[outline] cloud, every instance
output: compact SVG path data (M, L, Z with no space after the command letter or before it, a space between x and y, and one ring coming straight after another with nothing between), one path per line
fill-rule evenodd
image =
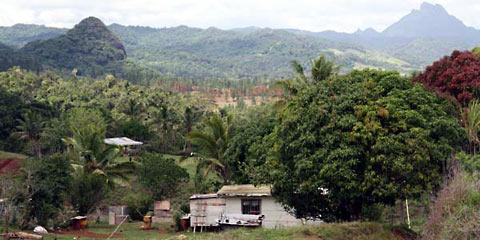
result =
M381 31L414 9L419 8L422 0L300 0L293 1L289 0L177 0L86 0L79 1L53 0L0 0L2 7L2 15L0 15L0 25L12 25L16 23L32 23L58 27L71 27L85 17L92 16L98 17L108 24L113 23L159 27L168 27L182 25L205 28L212 26L224 29L249 26L255 26L277 28L296 28L314 31L333 30L349 32L370 27ZM440 3L453 15L457 16L468 25L476 27L480 26L480 19L476 16L480 9L480 2L476 0L432 0L431 3Z

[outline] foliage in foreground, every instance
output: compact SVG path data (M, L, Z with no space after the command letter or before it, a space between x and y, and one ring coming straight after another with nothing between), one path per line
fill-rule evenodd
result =
M431 207L432 211L426 224L423 236L423 240L431 240L436 239L440 240L461 239L469 240L480 239L480 183L478 179L459 171L449 184L443 189L439 193L435 202Z
M115 239L131 239L135 240L152 239L181 239L181 235L185 235L185 239L200 240L215 240L219 239L230 240L249 240L253 239L262 240L294 240L311 239L334 240L413 240L417 237L414 233L402 227L385 227L377 223L361 222L356 222L352 223L332 224L323 224L316 226L308 226L294 227L275 229L266 229L262 228L256 229L242 229L212 233L171 233L160 233L156 230L148 231L140 230L141 223L126 223L122 225L121 237ZM109 234L114 230L115 226L103 224L92 224L89 230L96 233ZM58 235L58 239L72 239L71 235ZM53 235L51 238L47 237L46 239L53 239ZM160 232L168 232L163 230Z
M415 239L416 235L410 231L403 228L387 228L377 223L361 222L353 222L351 223L341 223L323 224L316 226L309 226L295 227L276 229L266 229L262 228L253 230L243 230L227 231L216 234L209 234L205 236L198 236L198 239L235 239L239 240L248 239L273 239L277 240L298 239L311 239L334 240L386 240ZM195 236L193 239L197 239Z

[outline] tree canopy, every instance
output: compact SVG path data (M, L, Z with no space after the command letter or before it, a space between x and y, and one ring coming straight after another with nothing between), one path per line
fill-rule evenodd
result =
M426 191L433 191L441 181L442 166L459 142L465 135L457 119L453 116L445 101L426 91L420 85L411 83L396 72L388 72L372 70L363 70L326 80L300 92L290 101L279 117L279 124L275 128L273 135L274 146L271 153L273 157L268 162L272 178L274 195L298 216L305 217L321 218L327 221L358 219L363 205L375 203L393 204L396 199L417 196Z
M446 56L427 67L425 71L412 80L415 82L419 82L423 84L428 88L457 100L462 106L467 106L471 99L480 97L480 60L478 56L468 50L463 52L455 50L450 56Z

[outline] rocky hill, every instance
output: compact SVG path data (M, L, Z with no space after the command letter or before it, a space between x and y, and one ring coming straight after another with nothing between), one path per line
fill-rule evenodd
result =
M39 60L44 68L51 69L59 69L69 71L77 69L79 75L87 75L96 76L104 74L106 65L118 64L127 57L126 52L120 40L98 19L93 17L90 17L83 20L72 29L65 34L52 39L44 40L36 40L25 45L21 50L24 53L33 55Z

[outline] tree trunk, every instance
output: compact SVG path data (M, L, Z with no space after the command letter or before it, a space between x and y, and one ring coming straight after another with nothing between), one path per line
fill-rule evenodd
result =
M362 207L363 207L363 203L362 199L356 198L358 199L353 200L353 203L351 207L351 219L354 221L359 221L361 217Z
M9 213L5 213L5 219L4 228L5 228L4 230L6 234L8 234L9 222Z
M33 144L35 145L35 149L37 156L37 157L41 158L42 156L41 147L40 145L37 141Z

